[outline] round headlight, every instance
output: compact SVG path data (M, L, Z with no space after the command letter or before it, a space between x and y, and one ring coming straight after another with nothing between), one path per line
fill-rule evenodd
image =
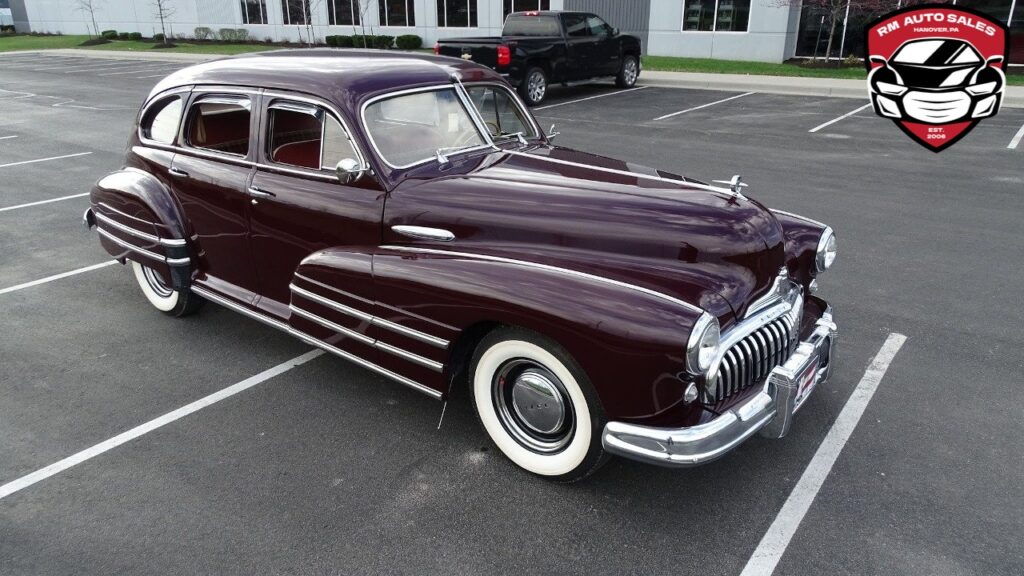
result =
M720 327L716 318L705 312L697 320L689 338L687 349L687 365L690 372L696 375L701 374L708 370L717 355L720 341Z
M833 264L837 254L837 244L836 237L831 228L827 227L822 234L817 246L816 261L816 268L819 273L828 270Z

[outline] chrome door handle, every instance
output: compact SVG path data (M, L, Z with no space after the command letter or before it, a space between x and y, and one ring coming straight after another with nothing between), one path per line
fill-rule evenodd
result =
M171 175L179 177L188 177L189 173L188 172L172 166L167 170Z
M257 187L250 186L248 189L248 193L253 196L257 198L271 198L277 196L272 192L266 191Z
M396 233L408 237L418 239L445 242L450 242L455 239L455 235L451 231L439 228L403 225L397 225L390 228Z

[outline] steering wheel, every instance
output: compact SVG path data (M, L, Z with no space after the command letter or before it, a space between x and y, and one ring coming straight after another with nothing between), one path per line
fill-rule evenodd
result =
M501 131L499 125L495 122L489 121L485 121L485 124L489 132L492 137L496 137L501 135Z

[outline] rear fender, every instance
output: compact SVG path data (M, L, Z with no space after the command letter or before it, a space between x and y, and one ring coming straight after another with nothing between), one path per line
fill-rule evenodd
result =
M91 206L84 216L85 225L96 225L101 244L110 255L122 262L128 258L157 270L178 290L189 287L194 260L185 234L184 220L168 188L153 175L134 168L126 168L103 177L93 188L90 196Z

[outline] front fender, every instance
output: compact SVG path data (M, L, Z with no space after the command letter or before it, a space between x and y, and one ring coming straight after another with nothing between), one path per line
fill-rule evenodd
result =
M119 260L131 259L157 270L170 280L175 290L189 286L192 260L186 236L183 218L168 188L152 174L133 168L126 168L103 177L93 188L90 195L91 213L86 215L86 221L96 224L102 246L110 255Z
M791 277L807 288L816 274L815 260L818 242L826 226L821 223L798 215L776 210L771 211L782 227L785 245L786 265Z
M561 268L480 255L386 245L373 256L374 290L385 321L404 322L412 315L462 332L483 322L507 324L531 329L557 341L571 354L591 380L610 419L629 421L648 421L670 412L685 421L698 417L699 405L683 407L681 400L687 383L685 371L685 348L690 331L702 310L671 297L635 286Z

